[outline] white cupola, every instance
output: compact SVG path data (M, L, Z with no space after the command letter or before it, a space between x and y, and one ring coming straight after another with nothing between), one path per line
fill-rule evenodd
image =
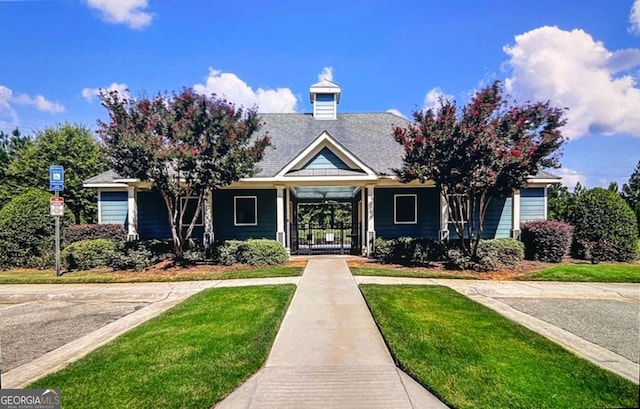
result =
M335 120L337 116L337 105L340 101L341 87L337 84L324 78L323 80L315 84L310 87L310 101L313 105L313 115L315 119L322 120Z

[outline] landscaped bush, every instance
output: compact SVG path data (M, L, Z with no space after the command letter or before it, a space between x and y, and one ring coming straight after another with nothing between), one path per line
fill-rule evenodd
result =
M594 188L580 195L576 201L573 218L574 230L572 249L574 257L591 260L594 264L606 260L624 262L633 260L635 253L635 243L637 239L637 231L636 218L634 212L619 194L603 188Z
M116 245L112 240L106 239L96 239L94 240L82 240L71 244L64 248L62 252L62 257L68 269L73 269L86 270L99 267L104 267L108 266L113 254L116 249Z
M266 266L284 264L288 259L288 255L285 248L278 242L274 240L262 239L257 240L251 239L242 244L239 248L239 260L241 263L248 264L252 266Z
M32 189L16 197L0 209L0 268L4 269L14 267L41 268L52 266L55 262L55 218L50 215L50 193L36 189ZM70 212L66 209L65 216L61 218L61 229L70 223L73 217Z
M121 243L117 245L117 249L112 254L107 265L115 270L130 270L141 271L151 266L159 261L159 257L150 250L146 242L141 241L135 242Z
M494 271L503 268L515 267L524 257L524 247L523 243L511 238L497 238L499 239L481 240L478 246L476 263L479 270L488 271Z
M227 265L231 265L235 264L240 263L238 256L240 247L244 242L237 240L228 240L221 243L217 243L214 248L215 248L214 260L218 261L220 264Z
M525 258L532 260L559 263L564 255L568 252L571 242L572 236L572 227L567 223L554 220L541 220L524 223L522 226L521 238L524 245Z
M426 264L432 261L442 260L446 252L446 246L442 241L422 238L399 237L394 239L376 238L375 246L373 257L385 264L390 263L394 263L406 265L415 264Z
M109 239L116 243L125 241L126 237L126 232L123 225L117 224L81 224L69 226L64 230L64 244L67 245L82 240Z
M507 268L516 266L524 257L524 247L522 243L516 240L509 238L498 238L500 239L482 240L478 243L477 256L474 258L466 255L460 250L456 248L450 249L447 254L447 264L450 268L461 269L471 269L479 271L495 271L505 267Z

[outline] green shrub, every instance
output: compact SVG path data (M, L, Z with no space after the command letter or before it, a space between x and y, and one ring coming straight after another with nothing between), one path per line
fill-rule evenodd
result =
M636 261L640 261L640 239L638 239L636 240L635 251L635 259Z
M153 253L148 247L146 242L140 241L138 242L131 242L118 244L116 250L112 253L111 257L108 261L108 266L116 270L130 270L141 271L151 266L159 261L158 256Z
M525 258L532 260L559 263L564 255L568 252L571 242L572 236L572 227L567 223L554 220L541 220L528 222L523 224L521 238L524 244L525 254Z
M110 239L116 243L125 241L126 237L126 232L123 225L119 224L80 224L76 225L71 225L64 229L64 244L67 245L81 240L106 239Z
M0 268L4 269L14 267L41 268L52 266L55 262L55 220L50 214L50 193L37 189L31 189L16 197L0 209ZM64 217L61 217L61 230L74 218L66 208Z
M449 268L474 270L479 271L495 271L504 268L508 268L516 266L524 257L524 247L522 243L516 240L509 238L498 238L500 239L480 240L475 258L466 255L460 250L456 248L450 249L447 254L447 264Z
M62 252L62 258L69 269L89 270L89 269L108 266L116 249L116 245L112 240L106 239L97 239L93 240L82 240L71 244L64 248Z
M405 265L418 264L427 264L432 261L442 260L446 252L446 246L442 241L422 238L401 237L393 239L376 238L375 246L373 257L385 264L394 263Z
M484 271L495 271L504 268L514 267L524 258L524 247L523 243L511 238L497 238L499 239L483 240L479 241L477 252L476 269Z
M239 254L238 258L241 263L247 264L253 266L266 266L282 264L286 263L288 259L288 255L285 248L278 242L274 240L264 239L255 240L251 239L239 246Z
M375 245L373 253L373 258L379 260L381 263L386 264L393 263L395 259L394 249L395 245L395 240L378 237L375 241Z
M282 264L288 260L288 255L285 248L281 244L274 240L264 239L250 239L246 241L230 240L215 245L214 250L214 260L224 265L242 264L246 264L254 266L264 266Z
M620 195L612 191L601 188L594 188L580 195L576 201L573 218L574 230L572 249L574 257L590 260L594 263L607 260L625 262L633 260L635 253L635 244L637 237L636 217L633 211Z
M218 243L215 247L215 254L214 259L218 261L220 264L227 265L231 265L240 263L240 260L238 259L240 247L244 242L237 240L228 240L222 243Z

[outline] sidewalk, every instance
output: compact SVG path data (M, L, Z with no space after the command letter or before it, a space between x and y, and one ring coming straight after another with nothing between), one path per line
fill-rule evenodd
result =
M441 402L396 367L359 290L344 260L327 258L310 260L306 268L264 368L224 400L217 405L217 409L280 408L348 408L447 408Z

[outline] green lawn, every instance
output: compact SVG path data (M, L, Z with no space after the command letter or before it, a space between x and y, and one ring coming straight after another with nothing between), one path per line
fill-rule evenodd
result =
M263 365L295 288L293 285L212 289L198 294L160 316L136 328L64 369L32 383L29 388L61 388L63 407L84 409L99 408L207 408L223 398Z
M219 272L215 271L215 266L211 267L211 272L168 271L159 273L139 272L85 271L77 271L66 273L57 278L53 270L18 270L0 271L0 284L47 284L96 283L116 283L149 282L184 281L229 279L298 276L302 275L303 267L283 266L256 268L251 268Z
M373 267L350 267L353 275L366 276L377 276L400 277L427 278L446 278L469 279L476 279L479 278L467 272L453 271L434 271L426 269L412 268Z
M453 408L605 408L638 407L638 386L633 383L573 355L547 339L521 326L503 318L491 310L476 303L448 288L436 286L394 286L362 285L361 289L383 334L399 365Z
M556 266L550 267L537 272L518 277L518 280L536 280L557 281L580 282L631 282L636 283L640 282L640 264L561 264Z

